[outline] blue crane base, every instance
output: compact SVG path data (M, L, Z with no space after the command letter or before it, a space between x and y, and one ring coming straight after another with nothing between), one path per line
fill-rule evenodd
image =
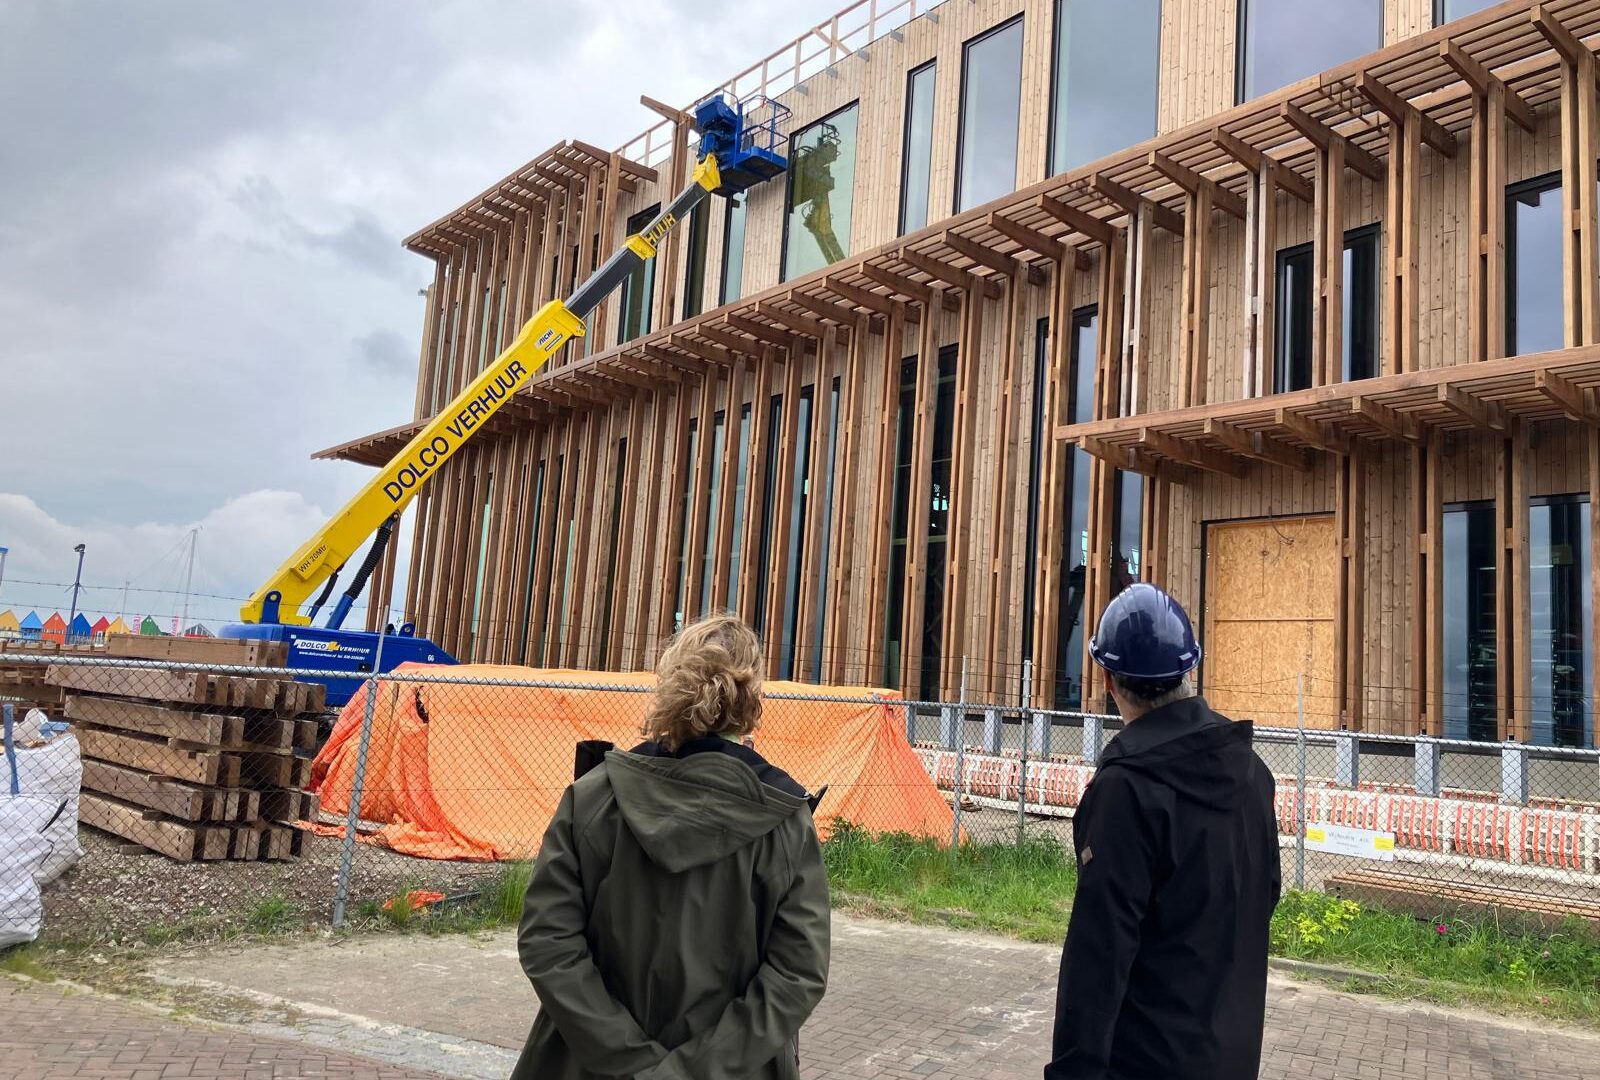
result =
M349 677L303 676L298 681L321 683L327 687L326 701L330 707L342 707L374 671L375 658L381 665L377 673L386 673L405 663L452 665L459 663L454 657L428 639L417 637L409 626L383 636L374 632L265 623L225 625L219 633L219 637L288 642L288 668L311 672L350 672ZM383 639L381 659L377 656L380 635Z

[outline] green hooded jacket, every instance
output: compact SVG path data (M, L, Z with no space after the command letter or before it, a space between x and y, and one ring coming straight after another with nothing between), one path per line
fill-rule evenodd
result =
M615 751L567 790L545 836L525 901L518 941L521 962L542 1004L511 1080L583 1080L619 1077L660 1080L798 1080L796 1034L824 994L829 958L829 896L820 845L806 801L761 781L748 763L727 753L698 753L673 758Z

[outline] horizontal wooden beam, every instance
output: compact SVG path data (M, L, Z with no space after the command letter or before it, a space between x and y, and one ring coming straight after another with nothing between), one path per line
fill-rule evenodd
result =
M1242 220L1246 217L1246 207L1244 199L1195 171L1175 161L1159 151L1150 151L1147 160L1150 166L1194 196L1204 187L1209 187L1213 206Z
M678 108L659 101L646 95L640 95L640 103L665 119L678 124L687 124L690 119L690 114Z
M932 305L933 289L902 274L865 263L860 270L862 275L925 307Z
M902 248L897 257L905 263L957 289L977 290L990 298L997 298L1002 295L1002 287L999 281L982 277L968 270L957 267L947 262L908 248Z
M671 346L681 349L721 367L735 367L743 362L743 354L707 341L700 340L688 333L670 334L667 341Z
M775 322L788 329L812 338L820 343L830 331L830 325L818 319L788 311L769 301L756 303L755 313ZM837 338L842 342L848 341L851 327L849 323L844 325L831 327Z
M1529 20L1547 40L1555 51L1568 63L1576 63L1587 49L1585 45L1547 9L1545 3L1534 4L1529 13Z
M986 224L1025 249L1039 255L1058 261L1064 258L1068 245L1037 230L1013 221L996 212L991 212L986 219Z
M1116 468L1150 477L1158 476L1158 468L1155 462L1131 447L1117 447L1092 437L1081 437L1076 441L1079 448L1092 456L1099 458Z
M911 321L920 320L920 308L909 306L891 296L883 294L845 282L837 276L824 277L823 284L826 289L861 308L889 317L900 317Z
M1080 208L1073 206L1048 195L1042 194L1036 197L1034 205L1078 233L1103 246L1110 246L1115 234L1115 227L1109 223Z
M1238 137L1219 128L1212 128L1211 140L1230 157L1253 173L1259 174L1264 166L1270 169L1274 182L1292 195L1307 203L1314 202L1314 188L1313 183L1259 149L1248 144Z
M1258 431L1249 431L1219 420L1213 419L1206 421L1204 429L1206 435L1214 439L1236 454L1299 471L1309 471L1311 467L1310 457L1304 450L1285 444Z
M1534 110L1515 90L1507 86L1481 63L1467 54L1460 46L1447 38L1439 44L1439 54L1478 95L1487 95L1492 87L1498 83L1502 88L1506 114L1527 132L1532 133L1536 130L1537 120Z
M1247 471L1246 464L1233 455L1189 442L1152 428L1143 428L1139 435L1139 444L1181 465L1189 465L1202 470L1234 477L1242 477Z
M777 346L791 349L795 347L795 335L786 329L772 326L739 314L731 312L723 316L723 322L731 329L754 338L758 341L764 341Z
M1147 208L1154 224L1171 233L1182 235L1184 231L1184 216L1172 209L1141 195L1101 174L1091 175L1091 188L1132 216Z
M1280 106L1280 116L1298 130L1318 148L1325 152L1336 139L1344 142L1344 156L1346 165L1371 180L1381 183L1385 178L1385 171L1378 160L1293 104L1286 102Z
M791 302L804 308L816 315L845 327L855 327L861 316L856 308L824 298L797 292L790 295ZM882 333L884 325L883 315L873 313L869 315L868 330L872 333Z
M1391 407L1366 397L1357 395L1350 400L1350 411L1353 416L1358 416L1388 436L1411 442L1419 442L1423 436L1417 419L1399 412Z
M1442 383L1437 389L1437 401L1449 411L1477 427L1487 431L1502 432L1506 430L1506 418L1503 410L1497 404L1472 397L1457 387Z
M648 358L664 365L693 374L702 375L710 366L707 362L696 358L684 356L655 344L647 344L642 347L643 354Z
M1406 100L1384 85L1368 72L1364 71L1357 77L1357 89L1396 126L1403 126L1410 114L1416 113L1420 120L1421 135L1423 142L1445 156L1454 157L1457 151L1457 141L1453 135Z
M681 340L691 334L722 347L739 356L752 359L757 358L761 355L762 344L753 343L745 337L724 327L701 323L683 333L670 335L675 344L681 344Z
M1535 389L1546 399L1560 408L1568 418L1584 423L1596 423L1596 412L1582 388L1548 370L1541 370L1535 374Z

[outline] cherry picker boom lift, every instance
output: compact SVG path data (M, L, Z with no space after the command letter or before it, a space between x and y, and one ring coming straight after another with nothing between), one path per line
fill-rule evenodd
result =
M344 629L342 625L382 556L401 514L425 483L569 340L586 335L586 316L658 252L661 241L712 193L732 198L786 170L788 161L778 151L779 127L789 110L758 94L742 100L720 92L695 106L693 126L699 135L699 161L690 184L637 233L633 235L567 299L547 302L521 329L512 343L263 584L242 608L240 623L223 627L222 637L288 641L290 666L305 671L349 672L349 677L326 678L329 705L342 705L366 676L410 661L452 665L457 660L407 624L384 636L380 658L377 633ZM369 536L374 542L322 627L313 625L342 568ZM305 608L319 586L321 593Z

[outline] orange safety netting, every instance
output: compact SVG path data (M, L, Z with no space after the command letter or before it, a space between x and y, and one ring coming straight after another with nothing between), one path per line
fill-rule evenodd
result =
M654 674L540 670L488 665L466 665L439 670L464 679L566 682L619 687L613 690L379 681L361 800L358 839L426 858L488 860L531 857L573 773L575 747L580 740L603 739L625 748L634 745L652 696L620 688L653 686ZM946 839L952 828L952 812L905 739L902 712L882 690L826 688L835 701L767 700L755 748L811 791L829 785L817 815L819 830L826 837L832 819L842 818L873 832L903 832ZM320 794L322 809L340 818L348 814L367 693L365 686L344 708L314 766L312 787ZM768 682L768 693L817 692L819 688ZM319 832L342 836L343 827L320 825Z

